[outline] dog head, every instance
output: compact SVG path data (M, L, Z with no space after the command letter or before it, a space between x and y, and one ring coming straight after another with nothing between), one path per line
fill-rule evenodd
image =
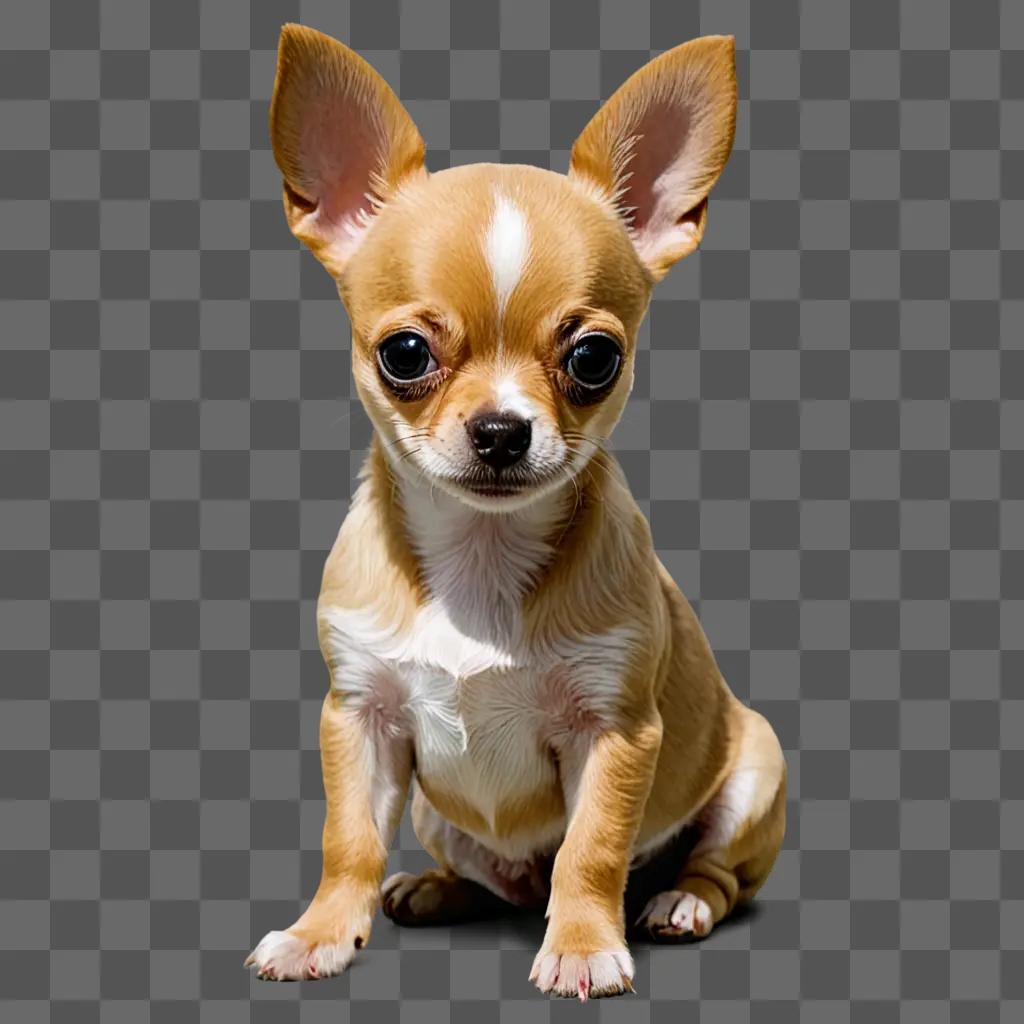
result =
M314 30L289 24L282 30L270 117L273 153L284 178L284 203L290 228L334 276L352 322L354 378L361 398L396 471L421 476L479 509L502 511L526 504L578 474L618 421L632 384L637 333L655 282L697 246L705 228L708 196L731 151L737 104L733 38L703 37L669 50L632 75L600 109L575 142L567 175L531 166L478 164L427 173L423 139L393 91L370 65L343 44Z

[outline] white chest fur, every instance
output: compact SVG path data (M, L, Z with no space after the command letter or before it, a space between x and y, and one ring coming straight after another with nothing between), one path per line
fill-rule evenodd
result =
M563 643L545 651L530 651L481 641L458 630L439 603L421 609L413 629L402 636L382 629L371 613L328 608L320 610L329 625L328 638L335 669L333 684L348 708L361 717L379 743L412 741L418 775L469 804L492 826L499 809L559 782L555 754L567 744L583 741L612 716L621 689L623 669L634 634L626 629ZM498 852L514 856L507 846ZM478 836L485 843L494 837Z
M559 782L554 754L562 745L583 739L612 715L621 690L626 661L636 636L631 628L620 628L596 635L579 635L539 647L523 641L520 610L523 593L551 553L532 520L471 512L460 507L413 511L410 525L432 598L419 609L410 628L396 629L375 609L321 608L334 669L333 685L353 712L360 715L380 742L413 742L417 774L473 807L491 825L500 808ZM514 841L497 852L512 856L528 853ZM493 845L494 835L476 837Z

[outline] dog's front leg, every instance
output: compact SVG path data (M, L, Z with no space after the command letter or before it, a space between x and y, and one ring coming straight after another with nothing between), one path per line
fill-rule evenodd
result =
M661 744L662 726L657 710L653 708L629 721L605 729L565 751L560 762L570 815L566 836L554 862L545 939L532 967L531 978L542 991L583 999L591 995L613 995L632 988L633 962L625 943L623 899L632 847L647 801Z
M387 853L405 803L411 774L411 747L408 739L373 734L360 716L342 707L341 699L333 689L324 701L320 725L320 747L326 802L321 880L315 896L305 913L286 931L268 933L245 962L255 967L259 977L271 980L317 979L340 973L368 939L373 916L378 907Z

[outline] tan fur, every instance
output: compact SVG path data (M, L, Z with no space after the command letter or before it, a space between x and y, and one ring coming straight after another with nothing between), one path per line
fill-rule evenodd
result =
M659 119L668 118L685 106L688 123L687 149L691 152L690 166L682 179L683 186L670 197L670 212L675 221L686 221L691 229L672 244L647 249L648 266L655 279L663 277L671 265L697 248L706 224L706 200L731 151L735 130L736 90L733 37L711 36L690 41L673 49L636 71L600 110L574 144L571 156L570 174L591 181L627 213L631 212L631 176L644 173L645 153L639 151L636 140L657 129Z
M543 990L584 997L629 989L632 969L624 938L623 893L631 866L689 823L703 837L679 869L680 924L651 917L647 926L663 937L704 930L761 886L783 842L786 764L769 724L731 695L692 609L654 553L650 530L604 442L620 416L631 387L636 339L654 280L697 245L706 220L708 196L732 145L736 98L732 39L712 36L675 48L636 73L594 118L574 146L569 176L530 167L483 164L426 174L419 135L382 79L345 47L308 29L285 28L270 120L290 224L334 275L352 322L354 379L376 432L359 489L325 566L318 618L321 646L336 688L325 701L321 737L327 806L323 882L307 913L288 931L306 951L367 938L401 797L415 773L413 820L424 845L440 864L436 872L388 881L390 915L404 921L457 919L468 914L477 884L458 877L447 841L530 847L530 838L563 833L550 871L549 927L532 975ZM551 690L552 715L563 713L576 733L553 747L549 781L488 807L417 761L413 740L365 725L376 717L346 714L334 636L337 615L371 612L388 637L409 637L419 614L434 598L411 532L410 486L456 487L432 469L465 444L465 421L495 401L496 381L507 378L529 399L542 426L585 464L549 485L538 543L555 553L539 564L519 605L523 651L551 651L568 641L630 630L624 666L607 711ZM357 148L370 139L380 156L367 186L376 198L368 227L339 246L316 208L318 188L344 199L354 188L327 182L323 164L344 149L335 139L312 151L304 107L311 105L325 124L349 126ZM620 342L624 370L601 402L576 406L555 386L559 338L596 329ZM402 400L383 384L376 363L377 345L398 329L413 329L427 339L439 364L440 384L417 401ZM528 253L513 290L499 302L486 259L485 231L500 195L529 226ZM645 180L680 184L681 193L640 192ZM683 141L653 139L661 115ZM388 777L392 802L375 805L381 772ZM646 207L635 221L623 206L631 195ZM266 951L255 963L268 976L275 976ZM476 683L462 679L467 701Z
M335 273L341 273L348 253L338 252L330 243L326 225L309 216L311 208L324 207L330 180L309 165L306 155L310 134L334 136L336 163L356 159L360 149L366 152L367 181L337 198L342 206L361 199L363 192L368 192L375 207L389 200L405 179L423 174L424 144L416 127L389 86L364 60L323 34L297 25L285 25L281 34L275 87L270 109L271 138L275 158L284 176L284 202L290 228ZM314 124L304 129L301 119L311 107L319 111ZM358 120L345 114L351 109L368 115ZM331 210L332 218L346 214L345 209Z

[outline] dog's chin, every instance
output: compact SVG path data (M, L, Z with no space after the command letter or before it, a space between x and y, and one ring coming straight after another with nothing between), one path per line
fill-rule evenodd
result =
M432 451L427 458L407 457L396 453L393 443L384 449L393 470L413 488L427 488L431 495L440 492L475 510L491 513L512 513L527 509L560 492L571 492L580 486L575 479L589 459L570 449L567 457L551 459L538 466L517 466L509 473L496 473L480 464L455 462Z
M525 509L562 486L569 486L568 476L564 473L559 476L547 476L543 479L520 481L505 481L500 478L486 479L451 477L437 477L437 486L464 504L477 510L492 513L507 513Z

